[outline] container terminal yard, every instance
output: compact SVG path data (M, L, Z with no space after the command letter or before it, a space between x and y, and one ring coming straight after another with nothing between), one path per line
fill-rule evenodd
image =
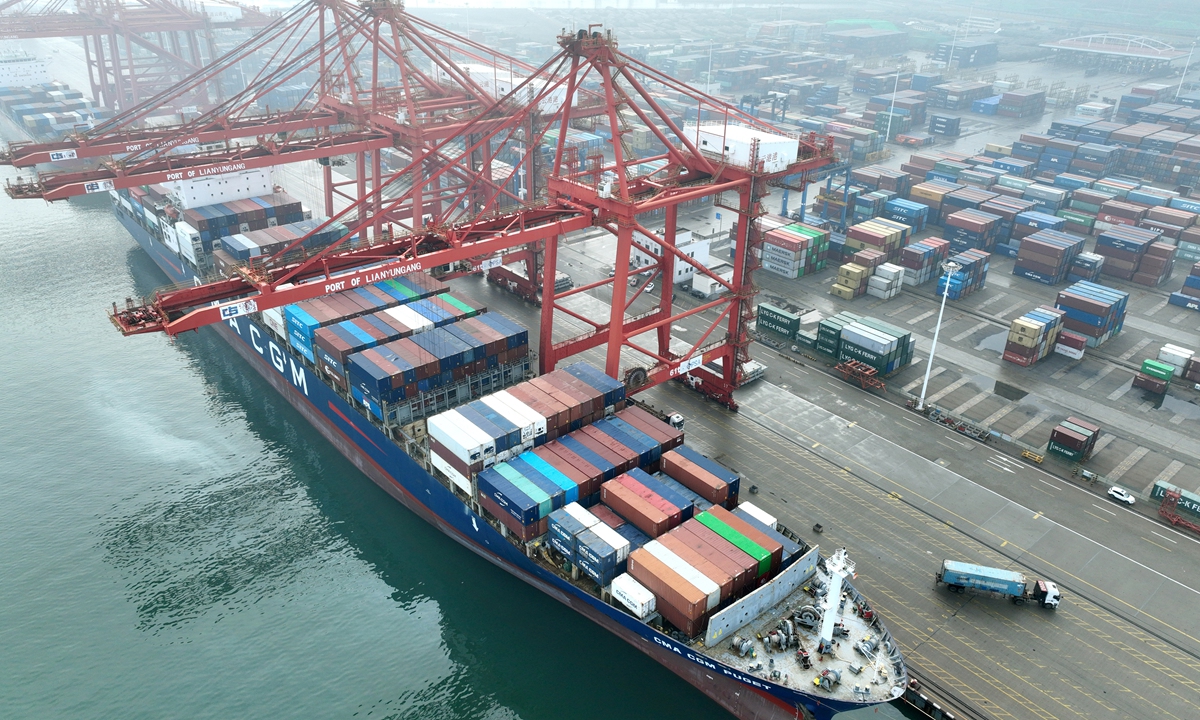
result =
M2 65L7 207L50 201L41 215L105 207L94 228L125 239L136 282L109 310L127 358L166 335L186 355L198 329L226 374L253 368L274 409L311 426L366 477L446 536L525 582L516 603L543 603L536 587L573 610L555 634L583 624L624 640L611 657L647 654L653 672L672 672L736 717L1200 717L1200 630L1195 619L1200 541L1200 225L1200 98L1186 41L1116 33L1154 24L1066 33L1046 17L920 19L815 21L756 11L722 29L687 15L667 34L635 22L662 10L636 9L604 26L555 10L518 22L497 11L354 3L304 3L288 9L137 7L109 28L102 8L83 8L61 27L18 11L0 15L15 52ZM19 716L44 716L49 706L34 675L11 695ZM507 701L516 715L541 715L537 705Z

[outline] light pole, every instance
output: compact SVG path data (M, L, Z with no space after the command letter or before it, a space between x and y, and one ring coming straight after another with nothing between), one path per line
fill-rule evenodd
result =
M920 398L917 405L917 411L924 411L926 394L931 371L945 308L948 297L951 276L963 267L958 263L951 261L947 261L941 264L946 276L946 281L942 296L937 322L924 377Z
M900 71L899 63L897 63L895 83L890 106L885 141L884 143L891 142L891 128L895 105L896 95L898 92L898 86Z
M1177 99L1180 95L1185 78L1188 71L1194 50L1196 46L1196 41L1193 41L1182 73L1175 97Z

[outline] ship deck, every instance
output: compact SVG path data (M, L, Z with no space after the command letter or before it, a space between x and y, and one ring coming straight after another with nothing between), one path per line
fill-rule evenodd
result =
M818 695L846 701L886 700L894 697L892 689L898 682L902 687L907 677L897 677L895 662L900 662L898 653L892 659L884 646L894 642L876 615L866 621L858 612L858 607L870 606L858 591L848 584L843 585L844 608L839 619L847 634L837 638L831 654L818 654L819 626L809 629L795 620L806 608L820 603L808 590L819 585L828 586L829 576L818 566L816 572L785 598L759 615L731 637L712 647L703 649L704 655L744 672L791 687L801 687ZM781 649L767 641L772 631L785 630L790 619L798 643ZM815 682L827 669L840 675L840 681L827 689ZM869 639L882 640L869 658L855 648L859 643ZM742 654L734 648L735 641L743 638L749 640L752 651ZM804 667L797 652L801 649L808 651L810 667Z

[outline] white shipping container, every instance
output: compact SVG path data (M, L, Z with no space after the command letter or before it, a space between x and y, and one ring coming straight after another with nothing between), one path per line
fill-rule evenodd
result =
M587 528L592 528L596 525L602 522L577 502L573 502L565 506L566 512L583 524Z
M905 268L901 266L890 263L885 263L875 268L875 275L883 278L887 280L902 280L905 274Z
M743 510L746 514L750 515L760 522L774 530L778 530L778 521L776 517L771 515L748 501L739 503L738 507Z
M613 596L634 614L638 618L645 619L655 611L655 597L652 592L643 586L627 573L623 573L613 580L610 590Z
M1056 344L1054 350L1055 353L1061 354L1073 359L1082 359L1084 355L1084 350L1069 347L1062 344Z
M501 398L494 395L482 397L481 401L520 429L522 443L532 442L535 432L535 426L533 420Z
M720 602L720 588L718 584L685 561L658 541L654 540L645 545L644 549L707 596L707 605L706 610L710 611L716 608Z
M888 280L878 276L873 276L868 279L868 289L873 288L882 292L894 289L902 284L902 281L898 280Z
M408 327L413 329L415 333L424 332L434 327L434 324L428 319L421 315L411 308L405 305L402 305L384 310L386 314L402 323Z
M588 528L594 533L603 541L612 547L617 551L617 563L627 560L630 549L630 543L610 527L602 522L600 522Z
M495 455L495 442L453 409L427 419L427 427L429 436L438 442L457 458L469 466L480 462L488 455Z
M470 481L457 470L451 463L440 457L438 453L430 451L430 461L433 466L449 478L455 485L461 489L468 495L472 493Z
M262 318L264 324L282 338L287 338L288 334L282 312L281 308L269 308L262 311Z
M546 418L535 410L506 391L507 390L503 390L496 393L491 397L497 397L529 419L534 428L534 438L547 434Z

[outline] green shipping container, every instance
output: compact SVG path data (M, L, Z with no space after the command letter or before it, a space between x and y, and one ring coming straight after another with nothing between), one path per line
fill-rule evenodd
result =
M1172 380L1175 368L1171 365L1152 359L1147 359L1142 362L1141 372L1152 377L1168 382Z
M1161 481L1156 481L1151 491L1151 499L1161 500L1164 496L1167 489L1171 489L1180 492L1181 498L1177 504L1177 508L1180 513L1189 515L1200 518L1200 495L1187 491L1165 482Z
M816 334L805 331L798 331L795 338L799 345L806 348L815 348L817 343L817 338Z
M707 511L695 517L698 521L742 551L756 560L758 564L758 576L761 577L769 571L771 563L771 557L770 553L738 531Z
M1048 452L1074 462L1080 462L1083 458L1083 452L1074 450L1051 440L1048 446Z

